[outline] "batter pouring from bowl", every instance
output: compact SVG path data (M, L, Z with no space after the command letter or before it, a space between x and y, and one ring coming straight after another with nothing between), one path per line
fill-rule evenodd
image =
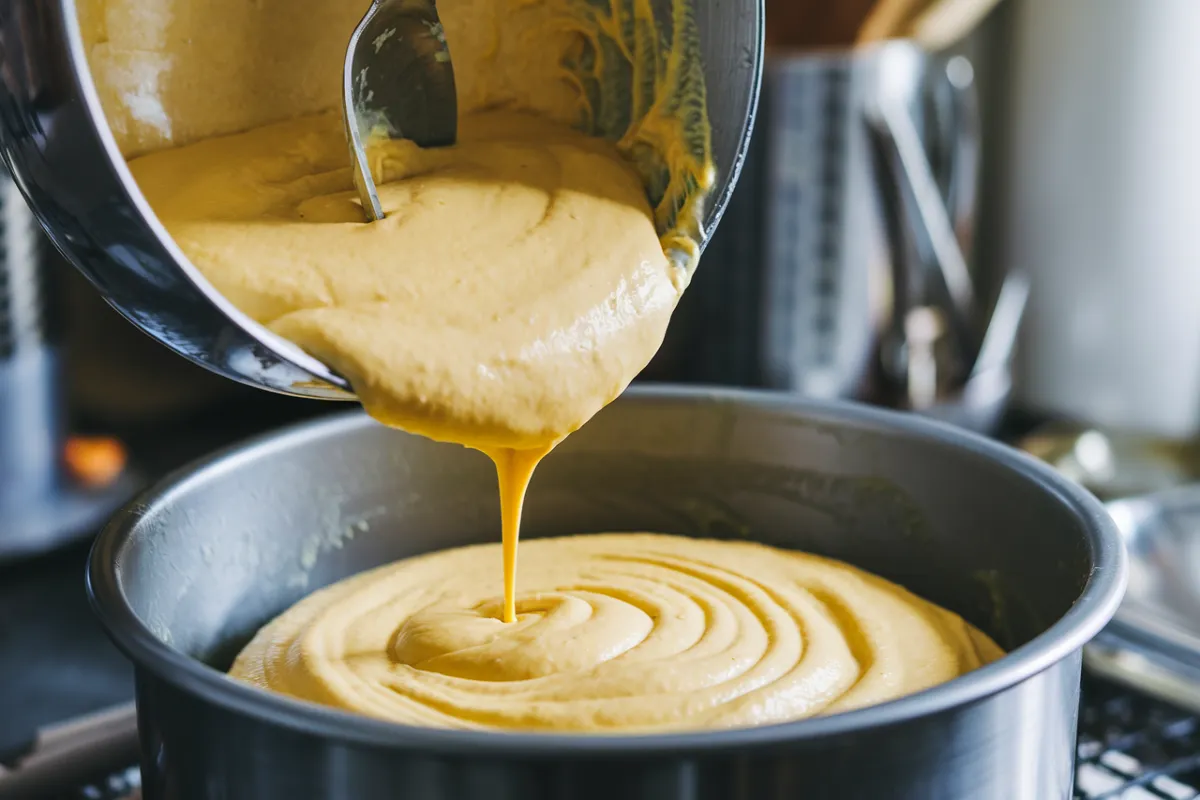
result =
M462 119L458 146L425 152L406 142L391 142L372 154L386 219L364 225L337 113L303 113L337 108L341 56L362 8L352 3L312 0L301 4L130 0L91 0L82 7L82 27L102 99L124 153L135 155L130 168L155 212L192 262L240 309L330 364L349 379L369 413L389 425L483 450L496 461L502 494L506 585L505 619L512 620L517 529L526 486L540 457L623 391L659 348L671 313L695 266L704 201L714 182L703 80L689 3L675 2L668 19L656 18L648 2L569 0L444 0L439 9L454 58Z
M650 614L616 578L607 593L589 565L615 563L643 546L620 537L590 537L578 546L527 545L521 618L515 588L517 536L524 493L539 459L622 391L658 350L674 307L695 269L703 204L714 183L702 78L689 2L675 0L668 18L657 18L648 0L444 0L438 5L455 65L462 115L458 145L433 151L394 141L372 153L386 219L366 225L353 186L337 105L342 52L362 8L336 0L247 3L242 0L90 0L81 6L81 25L106 113L144 195L190 260L239 308L344 373L370 413L384 423L486 452L496 463L501 491L503 586L488 588L477 567L497 560L487 549L429 556L451 576L473 576L470 586L437 594L400 565L378 585L359 580L310 597L305 608L264 629L234 674L271 688L378 715L401 684L428 688L441 663L476 672L447 677L496 687L554 674L561 694L641 695L631 673L600 666L640 660L657 641L688 708L704 706L703 696L735 699L774 685L784 693L755 695L768 712L684 715L691 725L752 724L835 709L837 696L881 669L888 691L857 694L876 701L947 679L991 658L995 648L973 633L947 635L939 621L909 664L893 649L865 656L859 619L836 593L819 593L783 571L778 585L757 582L770 557L747 558L687 540L654 539L654 553L732 561L734 577L788 609L792 592L807 592L814 613L761 618L764 641L774 647L789 637L809 660L799 684L725 666L708 675L712 663L752 664L757 657L732 649L747 626L721 627L715 600L696 599L705 622L693 645L651 634L675 612L669 604ZM601 711L588 715L508 716L493 709L474 721L504 727L653 727L658 722ZM593 594L629 606L602 619L603 600L560 649L535 633L557 622L572 629L578 580ZM813 659L816 627L848 614L844 647L857 667L845 670ZM911 605L927 623L944 615L889 585L887 591L867 592L883 626L901 623ZM341 639L342 625L365 612L372 635ZM452 725L456 714L419 712L400 721ZM446 702L439 688L419 708L441 708ZM815 560L806 563L817 573L847 568ZM344 663L374 662L367 678ZM717 660L693 659L704 640ZM569 599L540 606L548 591ZM307 677L283 677L298 663ZM471 667L471 653L491 655Z

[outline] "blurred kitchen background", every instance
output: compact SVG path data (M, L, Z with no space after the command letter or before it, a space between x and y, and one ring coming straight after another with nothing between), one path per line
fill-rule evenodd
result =
M646 380L768 387L829 399L855 399L935 416L1012 442L1051 462L1109 500L1196 482L1200 471L1200 39L1199 0L768 0L769 57L758 124L738 188ZM257 432L345 406L266 395L213 376L170 353L126 323L46 244L11 182L0 187L0 754L22 746L38 726L129 699L129 670L92 622L82 591L87 541L113 509L165 472Z
M1200 410L1200 104L1187 99L1200 76L1200 4L1187 0L1015 0L945 3L948 14L911 33L944 47L931 60L897 45L847 56L874 2L853 0L830 4L781 1L769 24L772 45L754 147L734 199L680 310L652 377L779 388L827 398L851 398L915 409L995 434L1038 433L1023 444L1068 469L1103 496L1137 493L1196 478ZM922 159L899 158L896 138L878 118L905 118L925 147L925 171L943 197L931 216L918 210ZM962 42L955 33L995 6ZM957 248L969 290L959 288Z

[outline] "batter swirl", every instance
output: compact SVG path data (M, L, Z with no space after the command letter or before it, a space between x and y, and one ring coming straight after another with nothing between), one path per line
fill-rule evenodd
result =
M782 722L874 704L932 687L999 658L1003 653L989 638L958 617L893 584L836 561L751 543L701 540L649 534L607 534L536 540L523 544L517 623L501 623L500 545L474 546L413 558L353 577L308 597L261 630L233 664L232 676L285 694L410 725L602 733L743 727Z

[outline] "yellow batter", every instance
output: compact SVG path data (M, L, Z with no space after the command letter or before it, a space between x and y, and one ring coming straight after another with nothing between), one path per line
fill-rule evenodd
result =
M458 442L487 452L497 464L502 494L508 612L511 606L521 503L537 460L623 391L659 348L685 274L669 262L657 237L641 181L608 143L532 116L494 111L464 118L457 147L423 151L406 142L391 142L379 155L383 180L378 190L386 219L365 225L352 181L341 124L337 116L309 117L143 156L130 165L148 201L193 263L238 307L331 365L350 380L368 412L382 422L443 441Z
M608 143L532 116L495 111L464 118L457 147L422 151L407 142L391 142L380 155L383 181L378 188L386 219L366 225L352 181L344 134L338 116L308 117L140 157L130 166L145 196L191 261L239 308L334 367L351 381L368 411L383 422L428 436L481 448L543 449L574 430L617 396L657 350L682 287L660 246L640 179Z
M363 0L80 0L81 27L96 85L118 143L149 203L192 262L240 309L345 374L370 414L388 425L482 450L496 462L501 492L503 546L446 552L395 565L318 593L264 629L235 665L234 675L296 696L415 724L569 730L642 730L762 724L876 702L942 682L999 655L995 646L956 617L843 565L757 547L666 538L597 536L526 544L516 594L516 543L525 489L540 458L623 390L655 353L696 262L704 203L714 183L702 78L689 2L674 2L671 19L655 19L650 0L438 0L456 72L462 118L456 146L425 152L405 142L387 143L372 154L386 220L366 225L354 188L338 107L342 57Z
M413 558L357 576L311 595L262 629L236 660L231 675L275 691L407 724L443 727L602 732L640 732L754 726L843 711L892 699L947 681L1002 656L996 644L961 619L887 582L840 563L759 545L620 533L523 542L518 623L507 625L498 620L497 545L482 545Z

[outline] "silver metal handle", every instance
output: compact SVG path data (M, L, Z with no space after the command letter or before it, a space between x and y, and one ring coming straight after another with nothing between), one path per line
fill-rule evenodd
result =
M929 250L949 299L951 324L968 350L967 363L973 362L977 344L973 329L976 312L976 300L972 277L961 249L940 187L927 158L921 137L903 100L882 91L868 107L867 121L896 162L895 176L910 195L917 218L914 232Z
M938 146L942 157L937 170L941 178L941 187L961 251L969 256L973 249L974 225L977 210L981 149L981 118L973 65L964 56L954 56L946 62L933 89L933 103L939 129Z
M1011 271L1005 278L990 317L968 380L973 380L992 372L1005 373L1009 371L1028 301L1030 290L1030 278L1021 271Z
M881 187L892 250L895 283L892 331L885 354L895 356L884 365L893 381L904 384L909 406L915 409L934 407L940 389L953 387L965 394L995 394L1007 384L1010 362L1029 295L1029 280L1021 273L1008 274L990 318L985 321L965 254L971 251L980 159L980 119L971 64L963 57L951 58L922 86L922 105L932 109L933 132L923 139L913 111L913 80L919 78L922 55L910 45L891 45L882 51L874 91L868 97L864 117L879 152L882 168Z
M1101 636L1084 648L1084 665L1093 673L1141 692L1163 699L1187 709L1200 712L1200 672L1182 663L1164 664L1164 656L1148 648L1140 649L1131 644L1121 643L1109 637Z
M981 339L975 288L964 254L964 244L969 244L976 189L977 131L972 110L973 80L968 67L942 68L928 73L926 65L937 62L909 43L895 42L882 47L873 68L875 75L864 106L863 120L873 140L880 169L879 185L891 254L894 287L891 328L882 345L883 370L890 383L887 394L902 390L910 407L929 402L930 386L946 387L965 378L976 358ZM921 374L926 387L920 398L912 395L910 360L916 356L908 329L930 333L929 326L913 322L932 318L939 318L937 341L925 341L925 355L939 353ZM914 105L935 112L926 117L935 129L924 138L914 117Z

